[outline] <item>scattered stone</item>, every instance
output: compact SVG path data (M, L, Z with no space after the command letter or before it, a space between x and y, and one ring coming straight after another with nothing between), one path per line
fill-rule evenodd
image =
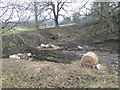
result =
M76 48L79 49L83 50L83 47L79 46Z
M14 55L10 55L9 58L19 59L21 58L17 55L19 54L12 54Z
M30 53L25 53L29 56L32 56L32 54Z
M17 55L22 55L22 53L18 53Z
M63 47L52 45L54 44L48 44L44 45L46 44L41 44L41 46L38 46L37 49L42 50L54 50L63 49Z
M96 67L97 70L99 70L101 65L99 64L97 64Z
M106 64L104 63L100 63L99 69L96 69L103 72L104 70L104 72L108 72L108 68Z
M44 44L39 45L43 48L46 48L46 45Z
M17 53L19 54L14 54L9 56L9 58L20 59L29 59L27 58L32 57L32 54L31 53L27 53L23 54L24 53Z

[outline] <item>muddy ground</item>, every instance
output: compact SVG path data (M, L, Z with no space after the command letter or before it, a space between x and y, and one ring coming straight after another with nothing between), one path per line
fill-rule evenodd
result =
M9 59L3 59L2 62L2 75L3 80L2 82L3 88L42 88L40 87L45 88L117 88L118 86L118 77L106 72L100 72L95 70L87 69L75 66L75 65L68 64L58 63L43 61L29 61L25 60Z

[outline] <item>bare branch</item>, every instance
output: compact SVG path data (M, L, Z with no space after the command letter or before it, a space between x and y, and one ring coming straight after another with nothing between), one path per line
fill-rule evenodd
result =
M80 8L78 9L80 10L84 8L85 8L86 5L89 1L90 0L86 1L84 5Z
M61 9L63 9L64 4L66 3L67 0L63 2L58 3L58 6L59 8L58 8L58 12L60 12ZM60 4L62 5L60 6ZM61 3L62 3L62 4ZM59 6L60 6L60 7Z
M2 14L1 16L0 14L0 19L8 10L8 6L7 8Z

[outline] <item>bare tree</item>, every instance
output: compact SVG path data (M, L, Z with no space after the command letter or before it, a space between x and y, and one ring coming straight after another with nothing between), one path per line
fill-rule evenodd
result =
M8 1L6 1L1 3L0 3L2 7L0 7L0 12L1 10L0 16L0 20L2 33L4 33L10 30L16 26L17 26L18 22L19 23L21 18L19 17L22 15L16 14L16 17L14 14L16 11L18 13L21 8L20 9L21 6L12 2ZM11 21L15 18L19 20L13 21ZM13 25L8 25L11 24Z
M27 7L24 7L24 3L23 5L15 2L7 1L3 1L5 2L0 2L0 13L1 11L0 16L0 58L2 58L2 34L6 32L7 32L7 31L12 29L20 23L21 18L24 18L21 16L25 14L22 13L25 13L27 8L28 8L28 4ZM14 18L18 19L15 21L13 21ZM10 25L11 24L13 25Z
M34 1L34 7L35 19L35 24L37 31L39 29L39 25L38 18L38 10L37 3L38 2Z
M65 8L67 5L67 0L62 1L64 0L58 0L55 2L52 1L40 3L39 7L40 6L41 7L40 11L44 11L49 13L43 17L47 17L50 16L50 19L54 20L56 28L58 25L59 27L59 21L58 23L59 16L65 17L63 16L65 15L60 14L61 10L65 11L67 14L67 10ZM52 16L49 15L53 15L53 19Z

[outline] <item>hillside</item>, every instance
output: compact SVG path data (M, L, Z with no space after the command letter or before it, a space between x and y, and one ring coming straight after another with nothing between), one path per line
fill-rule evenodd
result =
M95 21L96 22L83 23L76 25L63 26L54 28L48 28L37 30L27 31L11 34L9 34L3 35L3 55L4 59L2 59L3 64L2 66L3 74L2 72L3 78L3 87L6 88L10 87L21 88L37 88L41 87L46 88L52 87L59 88L83 88L81 87L88 88L117 88L118 86L118 52L117 54L118 48L118 43L120 42L118 38L118 34L117 30L113 31L109 31L107 28L102 25ZM102 72L97 70L87 69L80 67L76 65L72 65L71 62L76 61L80 61L81 58L87 51L91 51L97 54L99 57L100 62L104 63L108 66L109 70L108 72ZM20 60L16 59L11 59L7 57L10 55L16 53L27 53L25 52L29 52L37 58L33 61L29 61L21 59ZM64 47L61 50L43 51L36 49L37 46L40 46L41 43L45 43L45 44L49 43ZM76 49L78 45L82 46L83 50Z
M37 62L35 61L19 60L13 59L3 59L2 61L3 63L2 68L3 72L2 77L3 75L3 80L2 82L3 88L42 88L40 87L45 88L118 88L118 77L114 75L110 75L109 73L103 73L98 71L94 71L89 69L80 68L80 67L69 64L56 63L52 62L42 61Z
M103 26L103 25L96 22L89 22L84 24L84 23L76 25L64 26L63 26L56 28L49 28L37 30L27 31L8 35L4 35L3 38L3 53L8 56L9 55L12 53L25 52L25 49L30 47L34 47L38 46L42 43L51 43L57 45L61 45L67 47L74 48L78 46L79 45L87 49L88 50L96 50L109 51L113 52L116 51L117 53L118 49L118 43L120 42L118 38L118 33L117 29L114 31L110 31L104 27Z

